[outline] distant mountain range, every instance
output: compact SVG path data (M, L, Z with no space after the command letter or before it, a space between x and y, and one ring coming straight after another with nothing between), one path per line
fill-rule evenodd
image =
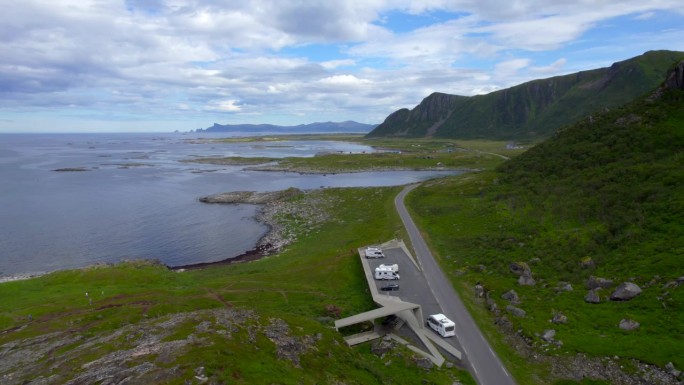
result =
M365 124L352 121L345 121L343 122L320 122L290 126L284 126L268 124L247 124L223 125L216 123L212 126L205 129L198 129L194 131L198 133L207 132L211 133L222 132L229 132L262 133L266 132L285 133L367 133L374 129L377 125Z
M474 139L479 138L512 140L547 138L561 127L575 122L592 113L621 106L643 95L658 86L669 69L680 60L684 59L684 52L664 51L649 51L642 55L614 64L610 67L578 72L573 74L532 81L488 94L469 97L442 93L432 93L412 110L404 108L391 114L367 136L372 137L394 136L399 137L433 137Z

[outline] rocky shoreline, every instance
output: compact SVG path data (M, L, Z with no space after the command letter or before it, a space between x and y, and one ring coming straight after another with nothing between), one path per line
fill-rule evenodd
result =
M240 191L221 193L200 198L200 202L216 204L256 204L261 205L254 219L268 226L269 230L257 243L255 247L237 256L218 261L167 267L172 270L179 271L204 268L210 266L225 265L253 261L271 255L276 254L296 239L296 235L287 231L282 223L275 218L286 212L295 212L294 206L285 204L285 199L307 193L294 187L285 190L266 192Z

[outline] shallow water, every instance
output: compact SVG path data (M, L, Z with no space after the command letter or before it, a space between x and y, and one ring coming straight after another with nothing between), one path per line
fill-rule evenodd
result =
M302 175L295 173L247 171L238 166L207 165L178 162L196 156L265 156L269 157L312 156L320 152L373 152L371 147L351 143L318 141L301 141L266 143L218 143L194 140L209 135L151 134L35 134L31 135L0 135L0 276L74 268L100 262L116 262L128 258L147 258L158 259L169 266L216 261L236 256L252 248L268 229L254 220L256 205L209 205L198 202L199 197L221 192L242 190L269 191L294 187L301 188L401 185L445 174L438 172L377 172L329 175ZM56 172L61 168L81 168L89 171Z

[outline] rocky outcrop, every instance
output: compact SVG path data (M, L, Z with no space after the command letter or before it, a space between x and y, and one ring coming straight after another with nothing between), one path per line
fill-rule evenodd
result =
M624 282L611 294L610 299L614 301L626 301L630 300L634 298L640 294L642 290L639 286L633 283L629 282Z
M684 90L684 61L682 61L671 70L668 74L664 83L665 88L680 90Z
M385 337L374 340L371 345L371 352L379 357L383 357L387 353L394 349L397 343L388 336Z
M242 191L238 191L221 193L199 198L200 202L207 203L240 204L264 204L281 200L304 193L302 191L296 188L290 188L285 190L266 192Z

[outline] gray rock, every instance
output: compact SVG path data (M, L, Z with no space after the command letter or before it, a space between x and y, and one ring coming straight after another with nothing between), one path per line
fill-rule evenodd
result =
M518 280L518 284L522 286L534 286L536 283L536 281L529 275L524 274L520 276Z
M377 356L381 357L385 354L393 349L396 345L394 341L387 336L386 337L379 339L374 340L371 346L371 352Z
M526 312L524 310L517 307L511 305L507 305L506 308L507 311L513 315L520 318L524 318L526 316Z
M507 300L512 303L519 303L519 297L517 293L513 290L509 290L509 291L503 294L502 294L501 298Z
M622 319L619 324L619 329L630 331L638 329L640 325L639 323L633 320L629 319Z
M414 357L413 360L417 366L426 370L428 370L432 368L433 367L433 363L429 358L425 357Z
M612 280L600 277L590 276L587 282L587 289L592 290L592 289L601 288L609 288L613 286L613 282Z
M526 273L531 274L530 270L527 264L523 262L514 262L510 263L509 268L512 273L516 275L522 275Z
M665 367L666 371L670 374L676 378L679 378L682 373L681 371L675 368L673 363L672 362L668 362Z
M555 314L554 315L551 321L551 322L555 324L565 324L568 322L568 318L563 313L559 312Z
M553 341L556 333L557 332L553 329L548 329L550 330L545 330L541 337L544 341L549 342Z
M676 279L676 280L678 284L684 284L684 276L681 276Z
M481 284L477 284L476 286L475 284L475 293L478 298L482 298L484 296L485 292L484 288Z
M637 285L633 283L629 282L624 282L611 294L610 299L614 301L625 301L630 300L637 296L642 292L641 288Z
M558 290L561 291L566 291L568 292L573 291L573 287L570 283L566 282L559 282L558 285Z
M585 297L584 296L584 301L588 303L590 303L597 304L601 302L600 296L599 296L598 292L601 288L598 288L590 290L589 291Z

